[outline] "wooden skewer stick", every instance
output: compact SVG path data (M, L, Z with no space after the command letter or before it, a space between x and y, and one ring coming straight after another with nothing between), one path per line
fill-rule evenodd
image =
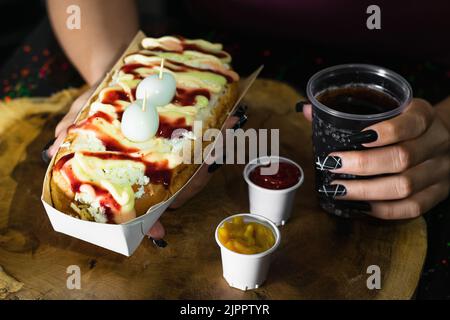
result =
M164 58L162 58L161 61L159 76L159 79L162 79L163 70L164 66Z
M143 100L142 111L145 112L146 110L147 94L147 92L145 92Z

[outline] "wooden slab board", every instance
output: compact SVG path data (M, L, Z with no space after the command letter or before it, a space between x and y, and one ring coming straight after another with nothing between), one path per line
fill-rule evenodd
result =
M3 114L16 124L0 135L0 256L0 265L8 275L24 284L20 291L7 295L7 299L276 299L405 299L412 298L419 279L426 252L426 227L423 218L404 221L388 222L371 219L343 220L329 216L320 210L315 196L310 124L294 111L294 105L300 98L299 94L288 85L273 80L257 80L243 101L249 106L247 128L279 128L281 141L280 154L296 161L305 169L305 182L298 192L292 218L281 230L282 242L277 252L266 284L257 290L245 292L230 288L222 277L220 252L214 240L214 229L225 216L248 211L247 189L242 177L243 165L228 165L217 171L207 188L180 209L166 212L161 219L166 229L168 246L163 249L155 247L149 240L144 240L133 256L128 258L53 231L39 199L46 167L40 160L40 150L53 137L54 127L61 116L54 113L68 104L69 97L62 99L61 106L10 110ZM67 267L77 264L81 270L81 290L69 290L66 285ZM381 270L381 290L369 290L366 285L368 265L378 265Z

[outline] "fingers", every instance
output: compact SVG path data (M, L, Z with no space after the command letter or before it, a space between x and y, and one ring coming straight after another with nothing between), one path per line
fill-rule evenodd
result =
M390 146L382 147L359 151L336 152L324 159L317 159L316 162L318 168L323 170L327 169L337 173L343 173L363 176L402 172L440 153L445 153L449 146L449 133L439 121L435 121L428 131L418 138L412 140L406 141Z
M310 104L305 104L303 107L303 114L306 119L311 122L312 120L312 105Z
M370 201L370 210L365 210L372 216L383 219L400 219L413 218L421 215L429 210L447 197L450 189L450 156L447 155L429 160L401 174L364 180L336 180L326 188L340 191L334 193L339 200L363 200Z
M55 129L55 135L56 139L52 146L50 146L46 152L49 157L53 157L53 156L57 151L59 147L63 142L67 134L67 129L75 120L79 112L92 93L96 88L91 88L86 91L77 98L72 104L68 113L64 117L58 124Z
M70 111L57 125L55 129L55 137L57 137L66 132L67 128L74 122L76 115L73 115Z
M331 185L342 185L346 191L344 196L339 197L339 199L348 200L391 200L407 198L429 186L437 183L450 174L450 156L442 156L424 162L417 166L408 170L401 174L364 180L334 180Z
M151 228L148 232L147 235L153 238L154 239L160 239L164 238L165 234L165 230L161 223L158 220Z
M406 199L394 201L388 201L370 202L371 210L368 214L375 217L383 219L405 219L417 217L425 213L447 197L450 188L448 179L446 179L423 190Z
M232 117L227 118L224 125L224 129L223 131L222 129L222 134L226 133L224 131L224 130L234 128L232 127L238 122L240 118L236 116L230 116Z
M413 99L413 100L403 113L396 117L385 121L380 122L364 129L364 131L369 130L373 130L377 133L378 137L376 141L369 143L363 145L369 147L384 146L399 142L416 138L424 133L432 123L434 116L434 109L429 103L421 99Z
M95 87L92 87L79 96L77 99L75 99L71 106L69 111L60 122L55 129L55 137L58 137L61 133L65 132L68 127L69 126L73 123L77 116L80 111L95 89Z
M320 170L329 170L335 173L347 174L361 176L369 176L384 175L368 179L352 180L337 180L320 188L319 192L344 202L353 203L361 203L371 207L370 214L376 217L384 219L400 219L417 217L430 209L448 196L450 185L450 157L448 153L450 141L450 134L438 118L434 116L434 111L428 103L419 99L414 99L404 112L395 118L375 124L367 128L362 132L373 133L371 142L363 145L371 149L359 151L348 151L332 153L325 158L317 157L315 166Z
M53 157L56 152L58 151L59 147L63 142L66 136L67 135L65 131L59 135L53 144L47 151L49 157Z

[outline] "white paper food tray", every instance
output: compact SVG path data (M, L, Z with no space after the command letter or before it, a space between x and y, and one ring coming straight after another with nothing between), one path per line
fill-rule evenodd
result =
M148 231L175 199L178 193L182 191L187 184L179 190L167 200L151 207L146 214L140 216L124 224L106 224L81 220L63 213L55 209L53 205L50 193L50 185L51 171L56 157L53 157L49 165L44 179L41 200L54 230L124 255L129 256L133 254ZM243 97L262 69L262 65L245 80L240 82L239 87L240 95L232 109L230 111L228 116L232 115ZM123 63L123 57L127 54L138 50L141 41L146 35L140 31L135 37L128 48L113 68L114 71L120 68ZM91 101L103 88L107 86L111 78L112 73L108 73L81 111L78 117L84 112L91 103ZM198 168L188 182L192 180L198 172Z

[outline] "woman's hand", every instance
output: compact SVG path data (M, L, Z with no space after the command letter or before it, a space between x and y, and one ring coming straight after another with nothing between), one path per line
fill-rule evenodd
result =
M55 137L56 139L52 146L49 147L47 151L48 156L51 157L55 154L66 136L68 127L73 124L78 114L89 98L94 91L96 87L93 87L82 94L73 102L68 112L61 121L57 124L55 131Z
M335 180L330 185L341 185L340 190L345 190L344 195L335 197L339 200L363 200L369 202L371 209L370 214L381 219L399 219L416 217L426 212L447 197L450 189L450 133L432 106L426 101L415 98L402 114L392 119L381 122L364 129L363 131L373 130L376 140L362 145L370 149L359 151L334 152L329 155L340 158L341 167L331 171L337 173L343 173L364 176L380 175L389 174L368 179L344 180ZM307 104L304 108L305 117L311 120L311 106Z

